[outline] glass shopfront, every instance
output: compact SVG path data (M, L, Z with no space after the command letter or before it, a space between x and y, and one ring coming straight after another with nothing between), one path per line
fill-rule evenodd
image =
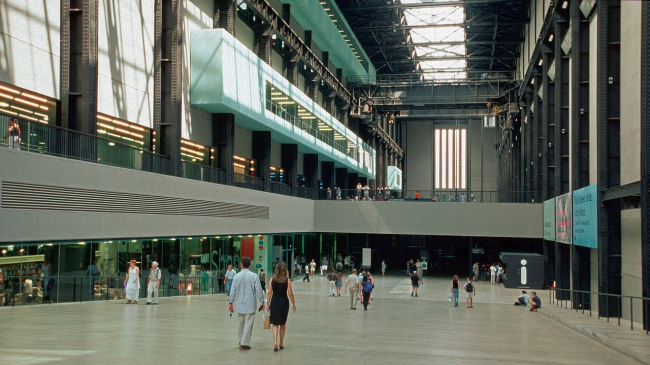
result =
M159 297L216 294L224 293L224 276L229 264L239 272L241 256L249 256L253 260L250 270L257 273L262 268L270 277L278 261L286 261L294 275L304 273L304 262L314 260L319 264L323 256L334 257L338 254L359 256L359 235L337 234L286 234L280 235L217 236L207 237L177 237L146 239L126 239L122 240L0 244L0 267L3 279L0 283L0 305L4 306L125 299L125 276L131 259L135 259L140 271L140 300L145 301L147 293L146 287L150 269L153 261L158 262L163 277L159 289Z

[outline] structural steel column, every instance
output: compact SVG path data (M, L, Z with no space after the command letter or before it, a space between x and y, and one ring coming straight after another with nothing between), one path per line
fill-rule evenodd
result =
M533 165L532 184L531 186L534 191L535 200L539 202L544 200L541 184L542 178L542 153L543 149L542 130L542 125L541 116L542 112L540 103L539 90L541 83L541 77L536 74L533 78L534 82L533 95L533 101L531 107L533 108L532 119L532 156Z
M182 0L170 0L168 1L157 1L155 7L155 31L156 35L154 49L154 130L157 137L156 152L168 156L170 160L170 174L179 176L181 172L181 159L180 150L181 128L182 88Z
M263 25L255 25L254 28L255 37L254 38L254 53L261 59L269 65L272 66L272 49L271 34L272 28L268 23Z
M551 122L552 112L550 97L550 87L548 71L549 71L549 49L543 45L543 63L541 79L542 79L542 96L541 98L543 103L541 113L542 143L542 149L540 149L542 156L542 200L546 200L550 198L554 197L553 192L549 187L553 174L549 172L552 168L552 164L549 164L549 161L553 161L552 148L553 126Z
M555 168L554 185L555 196L570 192L570 171L569 156L570 152L569 139L569 103L570 97L569 92L569 56L564 54L562 47L562 43L567 26L567 21L561 13L556 10L555 15L554 60L555 58L555 98L554 102L555 110L555 127L554 164Z
M212 114L212 143L217 149L217 167L221 169L225 170L225 183L229 185L233 185L234 169L233 165L234 147L234 140L235 114Z
M284 171L285 175L285 183L291 187L291 193L293 196L297 196L297 174L298 156L298 148L297 144L281 144L281 166Z
M66 128L92 135L96 135L97 93L98 67L98 0L82 0L74 2L70 0L61 0L61 61L60 65L61 79L60 83L61 99L61 117L60 126ZM82 139L78 149L74 151L82 158L92 160L96 159L96 147L92 139Z
M271 131L252 131L252 153L253 157L256 161L257 177L259 177L263 182L264 191L270 191L270 178L271 156Z
M303 171L307 187L313 189L318 189L318 154L303 154Z
M236 15L237 11L236 0L214 0L214 7L213 28L223 28L229 33L234 36L235 32Z
M641 142L641 205L642 223L641 227L642 231L642 271L643 297L650 297L650 143L645 143ZM650 2L644 2L642 6L642 24L641 55L641 141L650 141ZM650 327L650 303L646 302L644 310L644 329L648 330Z
M620 185L620 34L620 1L598 1L597 6L598 15L597 26L597 124L598 227L599 271L599 292L605 293L620 294L621 283L620 276L620 200L603 202L603 192L608 189ZM607 298L600 296L599 301L599 310L602 315L617 313L617 301L610 301L608 306ZM610 307L610 313L605 313L606 307Z
M580 2L571 1L571 30L572 48L571 52L572 64L572 79L571 94L572 108L571 113L572 125L571 138L572 148L571 155L572 183L572 191L589 185L589 68L589 20L584 18L579 8Z
M284 58L283 75L289 82L295 86L298 86L298 67L299 56L297 52L293 51L285 52Z

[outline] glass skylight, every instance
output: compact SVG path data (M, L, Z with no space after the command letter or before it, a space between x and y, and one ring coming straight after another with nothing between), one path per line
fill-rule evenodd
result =
M437 7L405 8L404 13L406 24L422 26L431 25L460 24L465 20L464 7L460 6L435 6ZM466 69L467 65L466 60L428 60L419 62L419 70L436 72L422 74L423 79L436 80L463 79L467 77ZM410 30L409 43L461 42L465 41L466 37L464 27L458 26L449 26L447 27L415 28ZM456 45L437 45L415 46L415 57L466 57L466 45ZM402 4L441 2L447 2L452 0L401 0Z

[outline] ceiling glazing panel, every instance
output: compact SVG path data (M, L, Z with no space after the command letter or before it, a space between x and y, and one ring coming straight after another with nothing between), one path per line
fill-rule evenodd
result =
M463 6L442 6L405 8L404 13L405 23L410 26L418 26L409 29L408 43L413 44L413 56L416 60L424 58L426 60L419 60L417 68L422 71L426 71L422 75L422 79L433 80L466 79L467 60L463 59L467 54L466 46L462 44L449 44L449 42L462 42L466 41L465 26L458 26L465 21L465 11ZM452 0L401 0L401 4L412 4L438 2L443 3ZM444 45L436 45L441 42L448 42Z

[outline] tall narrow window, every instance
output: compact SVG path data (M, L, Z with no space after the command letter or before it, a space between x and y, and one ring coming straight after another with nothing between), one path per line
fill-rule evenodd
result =
M467 185L467 133L466 129L436 129L434 132L434 185L435 189L466 189Z

